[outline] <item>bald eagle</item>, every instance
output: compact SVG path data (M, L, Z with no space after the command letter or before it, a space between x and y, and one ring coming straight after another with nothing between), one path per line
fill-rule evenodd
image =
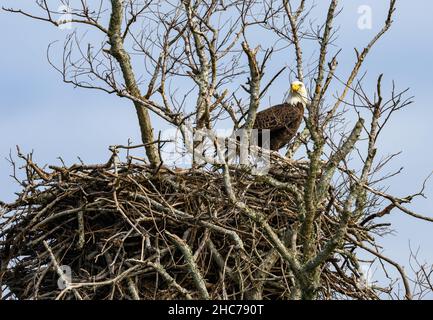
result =
M270 130L270 140L269 149L276 151L286 146L296 134L302 121L304 112L304 108L308 102L307 91L304 84L298 80L291 83L291 88L290 95L286 102L269 108L257 113L253 129L258 129L258 139L257 144L262 147L262 130L266 129Z

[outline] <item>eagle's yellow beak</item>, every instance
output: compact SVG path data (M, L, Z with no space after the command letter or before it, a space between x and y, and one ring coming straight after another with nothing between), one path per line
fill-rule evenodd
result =
M292 85L291 83L291 88L292 92L298 92L301 86L300 84L294 83Z

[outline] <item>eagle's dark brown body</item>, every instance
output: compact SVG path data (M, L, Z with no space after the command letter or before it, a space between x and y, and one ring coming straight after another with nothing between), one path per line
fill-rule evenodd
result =
M287 103L279 104L257 113L255 122L253 128L258 129L258 145L262 147L262 140L261 129L270 129L270 143L269 150L278 150L287 145L296 134L302 121L304 112L304 108L302 102L294 105Z

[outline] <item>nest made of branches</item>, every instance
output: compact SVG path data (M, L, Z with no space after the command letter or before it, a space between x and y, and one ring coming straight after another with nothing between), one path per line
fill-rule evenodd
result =
M27 157L25 166L26 178L22 183L23 189L15 203L3 205L0 223L0 257L2 261L0 277L4 298L33 299L248 299L290 299L293 282L289 266L279 255L254 221L249 218L228 200L225 189L223 176L219 170L154 168L138 161L116 162L111 160L104 165L51 166L49 172L42 170ZM273 187L260 176L251 175L247 170L240 168L229 171L237 197L253 209L263 213L274 230L282 239L299 220L296 200L293 194L284 189ZM323 285L320 289L323 298L331 298L339 293L364 298L366 294L358 289L358 280L325 266L321 275ZM308 164L294 161L274 166L268 176L302 190L308 169ZM325 212L317 218L321 228L320 241L327 241L338 226L338 219L330 213Z

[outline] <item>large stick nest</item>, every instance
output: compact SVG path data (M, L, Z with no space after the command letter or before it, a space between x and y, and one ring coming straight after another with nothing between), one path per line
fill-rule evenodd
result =
M293 281L288 265L278 254L255 223L229 202L224 186L223 176L219 171L202 169L174 170L163 167L157 170L137 161L117 163L111 159L106 165L61 167L51 166L49 172L43 171L28 158L25 168L27 176L17 201L3 206L0 223L0 257L2 261L0 281L4 290L3 298L34 299L177 299L206 297L206 290L212 299L242 299L246 298L289 299ZM238 169L230 172L237 197L253 209L263 213L272 227L288 246L293 245L293 239L285 239L287 233L298 220L297 204L294 195L286 190L271 186L260 177L249 174L246 170ZM358 288L357 280L325 266L322 275L322 298L331 298L340 292L357 297L366 297ZM291 162L275 166L268 175L283 182L289 182L301 191L307 172L307 163ZM331 213L323 212L316 221L321 225L320 241L328 241L339 222Z

